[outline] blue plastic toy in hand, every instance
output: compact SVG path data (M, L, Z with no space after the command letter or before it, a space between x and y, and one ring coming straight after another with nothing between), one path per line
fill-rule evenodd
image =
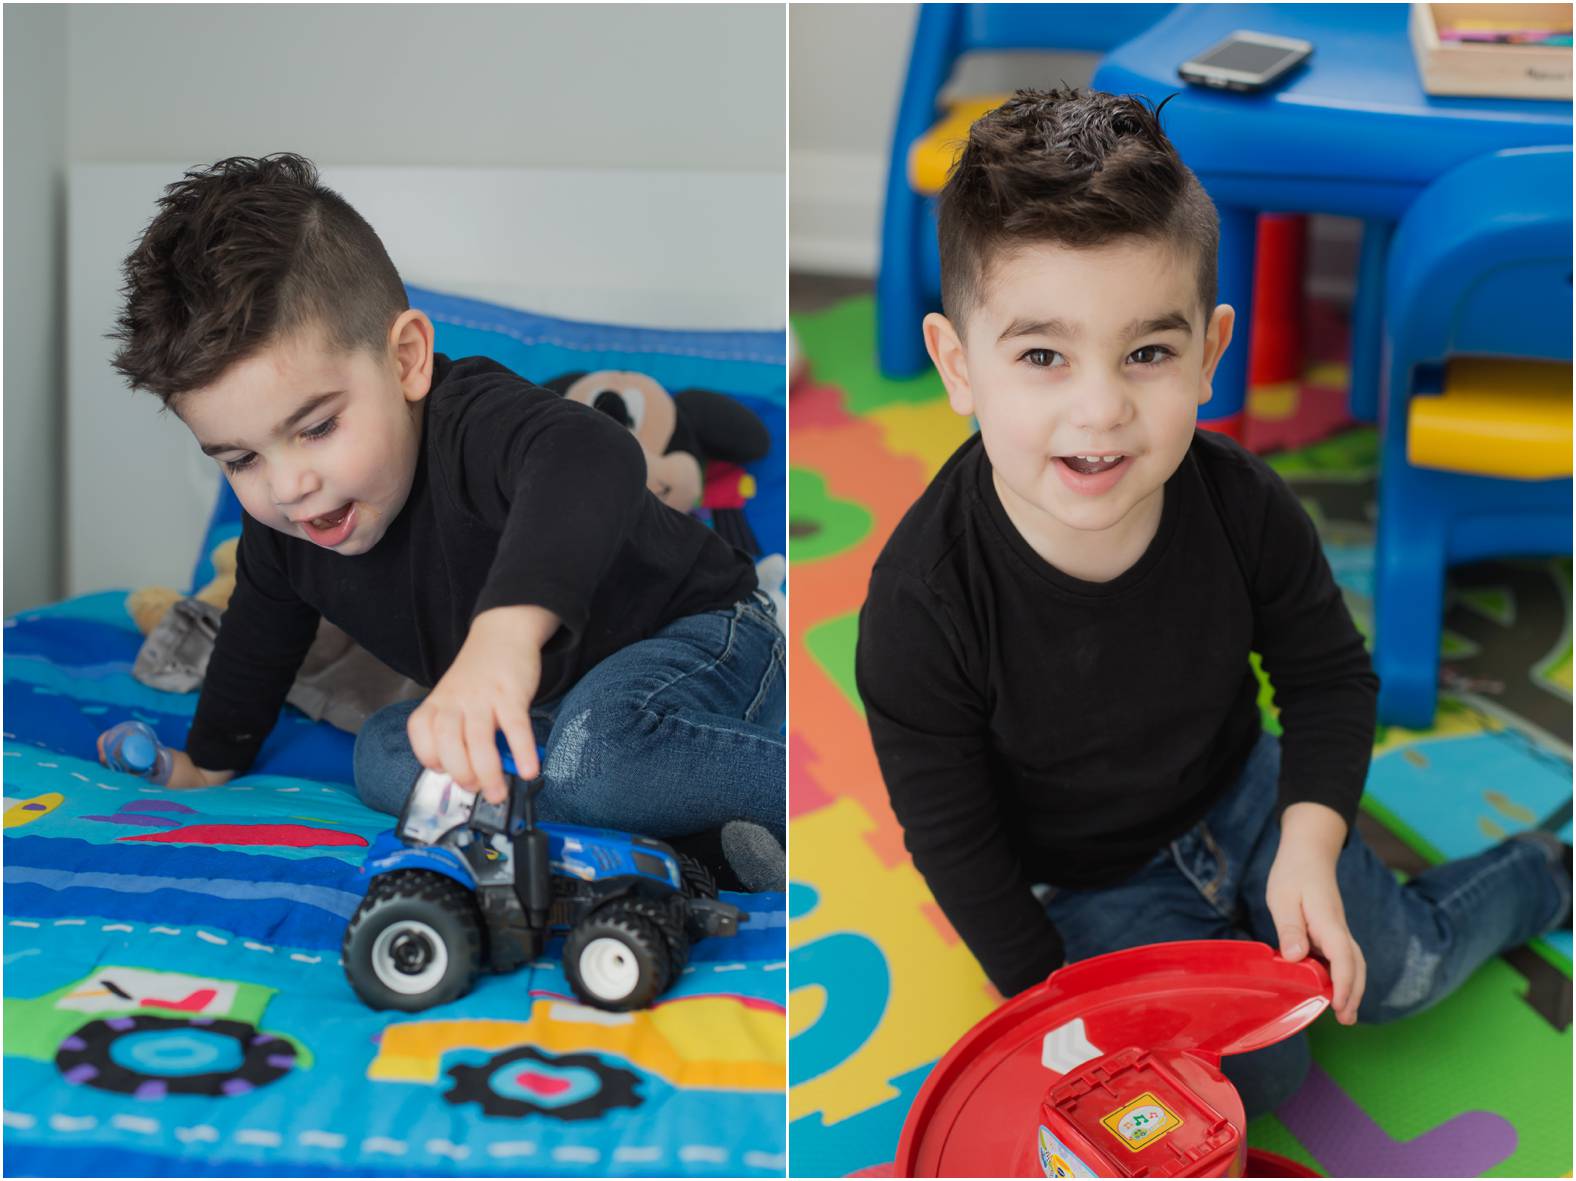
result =
M160 743L153 729L140 721L125 721L102 733L96 742L100 760L106 767L141 777L155 784L163 785L168 783L173 767L173 757L171 751Z

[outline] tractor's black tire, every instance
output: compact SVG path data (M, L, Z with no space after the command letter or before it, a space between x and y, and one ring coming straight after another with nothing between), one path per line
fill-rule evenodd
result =
M649 922L661 933L669 954L667 974L658 991L663 992L673 985L689 962L691 942L685 927L686 914L684 895L674 894L663 901L635 896L627 896L604 905L603 911L635 914Z
M648 1007L662 991L670 978L671 968L667 942L656 924L624 905L613 902L585 917L569 933L563 946L563 967L575 995L587 1005L611 1011L625 1011Z
M478 906L471 892L454 880L429 870L402 870L377 877L347 927L342 946L342 956L348 980L359 997L372 1008L418 1011L459 998L469 989L483 962L483 936ZM409 971L400 969L401 950L412 954L403 960ZM380 944L385 933L393 934Z
M718 895L718 888L713 874L704 864L694 857L685 853L677 853L685 895L692 898L716 899Z

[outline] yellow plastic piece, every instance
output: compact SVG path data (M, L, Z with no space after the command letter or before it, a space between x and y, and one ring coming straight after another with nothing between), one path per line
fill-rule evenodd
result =
M1508 479L1536 481L1572 476L1572 367L1568 364L1498 359L1461 358L1448 361L1443 394L1414 396L1408 406L1408 461L1414 466Z
M941 120L911 145L908 163L909 182L916 192L927 196L939 193L967 137L971 126L978 118L1006 101L1011 95L1003 95L956 99Z

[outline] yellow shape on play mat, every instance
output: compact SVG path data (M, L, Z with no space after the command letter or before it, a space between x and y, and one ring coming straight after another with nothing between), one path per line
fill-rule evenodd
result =
M675 998L648 1010L618 1015L566 1002L539 998L534 1002L529 1021L485 1019L421 1020L388 1026L381 1035L378 1053L367 1070L370 1080L434 1083L438 1079L444 1053L461 1049L496 1051L526 1044L554 1053L597 1051L615 1055L678 1086L743 1091L780 1091L784 1086L784 1014L772 1007L756 1007L729 997Z
M1543 480L1572 476L1572 368L1570 364L1481 358L1459 358L1448 361L1443 394L1412 396L1408 405L1407 459L1414 466L1508 479Z
M956 99L937 123L913 143L909 151L908 170L909 183L921 195L934 195L940 191L955 160L967 138L972 122L1004 102L1011 96L999 95Z
M875 825L861 804L846 797L793 819L791 837L794 882L812 887L819 899L814 907L790 923L790 945L796 952L827 936L851 933L868 938L880 951L888 968L890 992L878 1026L843 1062L790 1090L790 1120L819 1112L828 1125L869 1109L898 1095L890 1080L938 1058L997 1003L973 957L959 940L946 940L925 910L934 903L921 877L908 860L888 868L865 839ZM807 1003L818 1016L836 1003L821 986L802 982L789 994L792 1027L801 1032L815 1024L797 1011ZM831 987L876 988L877 982L850 978Z
M954 412L945 397L918 403L892 403L869 412L866 416L881 429L889 453L916 458L924 467L924 480L929 481L953 453L972 434L971 420Z

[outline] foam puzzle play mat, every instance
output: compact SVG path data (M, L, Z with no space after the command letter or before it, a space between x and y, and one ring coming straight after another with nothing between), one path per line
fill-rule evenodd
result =
M971 428L950 410L935 375L893 382L876 373L873 301L861 296L794 319L807 367L790 394L791 731L790 736L790 1172L805 1175L887 1175L910 1104L937 1060L1000 1000L939 911L907 856L886 796L853 681L857 617L873 561L899 518ZM1486 963L1454 996L1421 1015L1392 1025L1343 1027L1325 1015L1311 1028L1314 1067L1302 1090L1275 1112L1249 1124L1248 1142L1331 1176L1571 1176L1572 1165L1571 941L1568 930ZM1568 558L1484 562L1450 572L1440 703L1434 726L1425 732L1380 727L1364 802L1363 828L1398 873L1476 851L1530 826L1571 835L1571 564ZM1246 441L1287 479L1319 525L1331 565L1360 629L1371 625L1377 435L1346 419L1345 330L1333 308L1313 306L1309 362L1300 381L1251 391Z
M4 621L4 1168L9 1175L500 1175L780 1176L785 1167L785 895L724 893L747 914L737 936L702 940L674 985L650 1009L614 1014L576 1002L551 941L543 955L510 975L483 975L465 997L418 1013L372 1010L355 998L338 957L346 924L368 886L359 869L370 845L393 821L362 806L351 785L352 736L287 707L252 770L220 788L175 792L98 765L94 738L116 720L141 719L168 744L181 745L198 697L149 689L130 674L141 640L119 589L70 599ZM438 348L454 357L483 352L538 380L573 370L640 370L672 390L705 386L751 406L772 431L772 456L751 468L742 508L765 551L784 549L784 395L781 333L663 333L557 321L423 292L413 300L438 322Z

